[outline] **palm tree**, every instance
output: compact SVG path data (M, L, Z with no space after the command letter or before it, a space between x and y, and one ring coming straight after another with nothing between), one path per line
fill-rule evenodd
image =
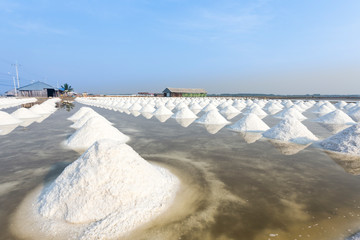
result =
M66 83L60 87L63 88L66 95L69 93L67 92L72 92L73 90L73 89L69 84Z

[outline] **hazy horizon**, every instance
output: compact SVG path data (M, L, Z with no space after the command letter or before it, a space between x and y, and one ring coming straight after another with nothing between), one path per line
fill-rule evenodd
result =
M55 87L68 82L76 91L107 94L116 93L160 92L167 87L196 88L204 88L210 93L318 94L332 94L347 95L360 93L360 45L358 44L360 35L360 2L355 0L337 1L317 1L251 0L197 1L184 0L134 1L74 1L20 1L0 0L0 94L12 88L12 76L16 73L13 64L17 61L21 65L19 70L21 85L25 85L33 81L43 81Z

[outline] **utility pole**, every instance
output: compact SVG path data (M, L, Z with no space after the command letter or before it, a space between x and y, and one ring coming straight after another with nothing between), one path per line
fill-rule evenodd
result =
M18 67L22 65L19 65L19 63L18 65L17 60L15 64L12 64L12 66L15 66L16 72L17 86L19 89L20 87L19 78L19 74Z
M17 89L14 75L12 78L13 78L14 88L14 92L16 98L17 96Z

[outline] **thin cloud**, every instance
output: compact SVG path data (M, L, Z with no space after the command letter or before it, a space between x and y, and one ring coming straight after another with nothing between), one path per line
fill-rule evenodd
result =
M47 26L44 24L37 22L31 22L27 21L29 22L19 23L13 23L12 25L17 29L23 33L27 33L25 34L31 33L50 34L62 35L66 35L67 33L67 31L60 29L52 27Z

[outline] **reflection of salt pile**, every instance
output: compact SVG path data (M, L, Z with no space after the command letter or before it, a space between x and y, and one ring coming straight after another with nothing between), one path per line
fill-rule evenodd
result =
M14 117L6 112L2 111L0 111L0 125L15 125L20 123L22 121Z
M314 120L314 121L323 123L328 124L355 124L355 123L347 114L342 111L337 109L338 110L336 110L325 115L321 117Z
M285 118L272 128L263 133L263 136L267 138L275 139L283 141L289 141L300 144L306 144L312 141L315 141L319 139L307 129L306 126L301 123L301 122L294 118Z
M109 140L103 140L94 144L81 156L64 170L58 178L41 193L36 207L41 215L52 220L47 222L52 225L67 223L86 223L86 228L75 238L88 239L106 239L119 237L125 235L137 227L164 212L172 202L179 186L179 182L177 178L164 169L150 164L139 156L130 146Z
M217 125L225 124L229 124L230 122L225 119L217 110L216 108L205 113L202 117L195 121L198 123L205 124L219 124Z
M290 142L286 142L275 140L269 140L269 141L275 148L279 150L281 154L286 155L294 155L298 153L308 147L311 144L298 144Z
M360 124L357 124L342 131L333 136L330 137L322 141L320 144L324 149L352 155L360 155Z
M110 139L118 141L124 143L128 141L129 137L124 134L114 127L108 124L104 124L103 120L95 117L90 119L79 129L69 137L65 143L70 148L78 150L83 150L88 148L94 143L99 140L104 139Z
M257 115L251 113L245 116L234 124L228 127L232 130L235 131L245 131L243 132L250 131L265 131L269 129L268 125L260 119Z

